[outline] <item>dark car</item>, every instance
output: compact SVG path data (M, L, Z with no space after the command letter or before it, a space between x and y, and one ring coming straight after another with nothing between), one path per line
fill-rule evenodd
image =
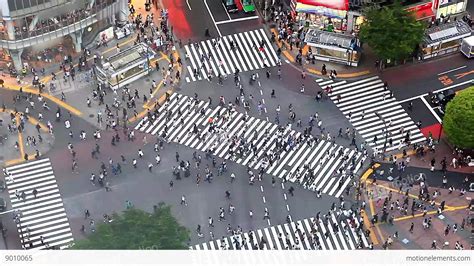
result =
M236 6L235 0L222 0L223 4L227 11L227 12L231 13L236 12L238 11L237 4Z

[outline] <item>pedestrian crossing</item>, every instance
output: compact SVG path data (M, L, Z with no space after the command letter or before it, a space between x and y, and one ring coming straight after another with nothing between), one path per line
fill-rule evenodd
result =
M220 37L216 39L211 39L183 46L185 51L188 64L187 69L188 75L185 80L188 82L199 80L208 79L209 73L216 78L219 74L224 77L235 73L237 69L240 71L249 71L279 65L279 59L263 28L258 30L248 31Z
M360 169L366 156L354 150L336 144L332 141L320 139L314 139L288 127L283 127L269 122L265 119L260 119L235 111L234 107L219 106L213 107L206 102L174 92L168 99L166 103L145 117L136 125L135 129L149 134L158 135L167 141L178 143L205 152L209 152L218 157L230 160L253 169L257 169L260 173L272 175L299 184L308 189L338 197L350 186L353 175Z
M55 177L49 158L32 161L5 168L6 183L11 203L11 208L15 211L17 227L21 242L23 248L29 250L54 248L63 249L68 247L73 241L72 233Z
M256 230L224 237L189 247L193 250L284 250L288 249L297 250L349 250L369 248L370 244L364 232L362 220L354 215L346 216L342 215L338 217L333 213L321 219L313 218L309 218L297 221Z
M398 150L408 145L425 141L426 139L410 117L388 89L385 88L384 83L378 76L374 76L355 81L318 79L316 81L323 90L331 86L331 92L327 94L363 138L372 148L378 152Z

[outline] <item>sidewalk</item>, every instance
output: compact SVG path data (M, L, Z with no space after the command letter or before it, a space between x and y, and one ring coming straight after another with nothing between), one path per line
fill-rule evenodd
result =
M26 153L29 159L33 159L35 157L37 149L40 154L45 154L51 147L54 141L54 136L48 133L47 127L42 123L30 116L25 124L22 133L17 130L10 132L7 130L8 124L11 124L10 113L14 113L14 111L7 109L4 113L2 108L0 111L0 117L3 121L3 125L0 129L0 134L3 139L3 144L0 144L3 151L0 157L0 164L11 165L23 161ZM18 126L20 120L18 114L15 119ZM18 143L18 148L14 148L16 143ZM36 125L40 126L39 130L36 129ZM42 141L38 141L41 135Z
M69 79L63 82L62 77L63 72L59 67L60 63L52 64L45 64L45 75L40 77L40 81L46 85L43 96L69 111L73 114L87 120L93 124L97 124L96 119L96 115L99 111L105 113L102 107L96 107L94 103L93 109L86 106L86 98L92 98L90 94L96 85L93 79L85 78L85 74L78 72L76 80L72 81ZM130 118L128 122L133 122L146 115L149 110L156 106L156 104L164 101L164 91L159 89L165 86L163 82L165 79L169 85L170 80L174 78L176 71L182 72L181 66L177 63L179 55L174 47L169 51L161 52L157 51L157 57L151 60L150 64L153 70L149 75L129 85L132 91L137 89L140 96L144 95L148 95L148 100L142 104L137 104L137 108L133 110L135 114ZM106 57L117 52L116 44L122 49L131 46L136 39L136 34L134 31L130 36L120 40L113 39L106 46L102 46L97 49L91 48L91 56L87 58L90 67L91 61L95 53ZM33 76L30 74L23 78L20 85L15 78L8 77L4 77L4 85L5 89L17 91L21 88L26 92L37 94L39 93L38 89L31 86ZM147 13L142 7L137 7L137 14L141 14L143 18L151 12L155 13L154 21L158 26L161 20L158 10L155 7ZM56 91L49 93L49 82L52 82L50 74L54 72L58 76L58 80L53 82L58 85ZM78 61L77 59L80 54L70 51L64 51L64 55L71 54L74 63ZM62 92L66 93L66 99L74 99L71 103L61 100L56 96ZM173 63L172 70L169 74L165 70L171 61L171 57L173 57ZM115 101L107 96L106 104L112 105ZM155 62L158 61L162 72L155 70ZM180 85L175 83L172 88L168 87L168 91ZM157 84L155 88L151 86L154 79ZM95 46L95 42L92 42L91 46ZM76 63L73 67L78 67Z
M275 44L282 50L282 54L287 62L305 70L307 72L323 77L328 77L328 75L322 75L321 70L323 64L325 64L329 75L330 70L336 70L338 78L354 78L361 77L378 73L378 69L375 68L376 57L368 46L364 45L361 59L358 67L347 66L347 65L317 60L316 60L314 65L310 62L306 61L306 56L310 46L306 45L303 48L303 59L302 66L297 63L295 59L298 54L298 48L294 47L290 50L290 45L285 41L278 40L278 33L276 27L269 26L271 34L275 35Z
M461 167L457 166L455 169L451 164L452 160L455 156L452 149L449 145L446 139L443 136L440 141L435 148L435 152L429 151L425 152L424 156L415 155L415 151L411 150L407 152L407 156L404 158L402 153L396 154L394 155L400 160L406 160L407 157L410 157L410 166L424 168L430 168L430 161L434 158L436 161L435 169L440 171L441 167L440 163L446 156L447 166L447 171L452 172L464 173L469 174L474 174L474 167L465 166ZM389 162L388 157L384 162Z
M368 203L367 211L371 217L378 214L378 222L370 228L377 233L381 243L394 242L387 248L392 249L429 249L433 240L436 240L438 250L446 243L445 249L453 249L456 241L463 245L465 249L469 249L470 235L468 220L467 221L469 200L474 193L468 192L462 197L459 192L459 184L454 184L458 189L450 194L447 189L440 188L440 179L441 173L432 173L427 170L427 182L432 195L436 189L440 193L435 199L433 195L433 205L428 201L422 201L418 199L419 184L412 182L413 176L421 170L410 167L406 172L400 172L396 170L392 173L387 169L391 166L386 165L376 170L378 178L375 185L370 177L366 182L365 198ZM393 218L393 223L381 221L384 208ZM388 181L387 176L396 176L402 174L402 181ZM422 224L430 218L432 224L431 228L424 228ZM445 205L445 209L440 215L437 209L443 201ZM411 207L415 201L418 206L412 215ZM446 236L445 230L448 225L451 229ZM452 172L449 185L458 180L453 180ZM414 225L412 233L409 231L412 221ZM406 199L408 203L405 205L408 211L404 211L404 203ZM455 224L458 230L454 233L453 228ZM385 208L384 200L388 200ZM426 206L426 215L423 210ZM398 237L393 236L398 232ZM400 183L402 187L400 192Z

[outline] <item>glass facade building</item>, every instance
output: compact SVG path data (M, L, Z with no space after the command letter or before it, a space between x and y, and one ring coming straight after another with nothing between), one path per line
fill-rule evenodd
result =
M53 40L69 36L72 40L74 47L77 52L81 50L83 43L83 35L92 34L97 34L97 32L90 30L99 25L102 27L114 25L115 21L123 21L127 20L128 12L128 0L11 0L1 0L0 5L0 47L5 55L9 56L15 68L22 69L21 55L24 49Z

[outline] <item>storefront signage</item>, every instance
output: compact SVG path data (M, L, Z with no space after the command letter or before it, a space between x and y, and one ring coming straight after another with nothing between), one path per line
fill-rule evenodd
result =
M345 18L347 14L348 6L348 0L297 0L296 10L297 12L318 14L333 18Z

